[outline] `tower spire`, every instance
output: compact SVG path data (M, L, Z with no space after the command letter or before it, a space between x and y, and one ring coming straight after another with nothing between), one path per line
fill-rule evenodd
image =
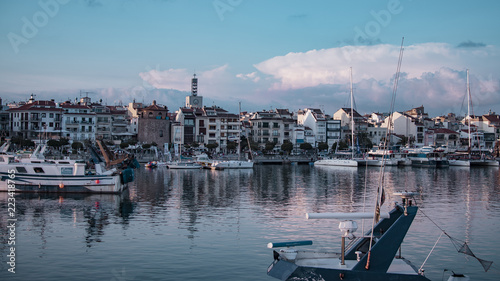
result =
M198 80L196 77L196 74L194 74L192 79L191 88L191 92L193 96L197 96L197 92Z

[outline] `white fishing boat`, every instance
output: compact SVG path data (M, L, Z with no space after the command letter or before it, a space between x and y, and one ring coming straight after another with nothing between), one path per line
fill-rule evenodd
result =
M138 163L134 158L128 157L120 162L125 169L114 168L108 169L106 164L92 148L95 154L93 158L94 167L91 169L84 160L60 159L62 160L47 160L43 156L44 147L40 145L29 158L20 158L15 155L4 152L0 154L0 191L9 192L45 192L68 193L120 193L134 177L133 167L138 167Z

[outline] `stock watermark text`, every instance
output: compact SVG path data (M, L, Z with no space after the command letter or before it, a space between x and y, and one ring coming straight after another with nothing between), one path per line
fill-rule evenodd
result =
M7 228L7 233L8 237L7 240L8 246L7 263L9 266L8 271L15 274L16 262L16 224L17 220L16 216L15 193L15 170L9 170L8 173L9 173L7 181L8 190L8 206L7 213L8 211Z

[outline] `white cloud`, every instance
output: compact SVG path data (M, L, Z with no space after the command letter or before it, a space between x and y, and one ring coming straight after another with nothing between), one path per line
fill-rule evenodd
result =
M254 65L261 75L268 75L273 82L266 91L276 94L280 92L287 94L286 103L292 104L297 101L302 101L307 94L307 101L316 101L317 105L331 106L333 111L345 105L346 95L349 90L349 67L353 67L354 92L358 109L362 112L381 111L388 111L392 93L393 81L396 70L400 46L383 44L370 46L349 46L295 53L274 57ZM475 79L470 83L474 85L473 96L477 107L500 105L500 79L497 67L499 60L497 47L487 46L480 48L456 48L446 43L425 43L405 46L399 85L397 93L395 110L405 110L422 105L432 113L440 114L459 111L465 94L465 68L475 69L471 76ZM324 98L326 92L330 97L329 101ZM246 78L243 74L239 78ZM268 95L269 99L274 95Z
M189 91L190 87L190 81L192 74L188 73L186 69L171 69L165 70L154 69L144 72L138 73L145 83L146 82L153 87L157 89L175 89L183 91Z
M237 74L236 77L237 77L244 80L248 80L252 81L256 83L260 81L261 78L257 75L257 72L251 72L253 73L245 74Z
M340 84L349 82L349 67L353 67L353 78L355 82L365 79L375 79L381 81L389 82L396 70L400 46L382 44L370 46L349 46L289 54L272 58L254 65L259 71L276 79L273 89L279 89L284 90L318 86L322 84ZM469 67L469 62L484 69L485 65L478 64L474 59L481 59L482 63L487 63L487 69L493 70L493 64L484 59L494 56L498 59L495 48L489 46L480 50L472 49L459 49L444 43L426 43L405 47L402 70L407 73L409 78L419 77L424 73L437 71L443 67L459 70Z

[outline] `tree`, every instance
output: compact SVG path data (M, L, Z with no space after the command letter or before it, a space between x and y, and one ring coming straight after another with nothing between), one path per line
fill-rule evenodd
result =
M79 142L74 142L72 143L72 147L74 150L78 150L83 148L84 147L83 143Z
M11 141L14 144L18 145L22 147L34 147L35 145L36 144L32 141L28 139L24 139L24 138L19 136L17 137L13 137Z
M318 144L318 149L319 151L328 150L328 144L325 142L321 142L319 143Z
M373 147L373 143L372 142L369 138L367 133L363 132L358 134L359 145L363 148L370 149Z
M293 149L293 144L289 142L286 142L281 145L281 150L286 151L289 155L290 153Z
M308 150L308 151L313 149L312 145L309 143L303 143L301 144L300 145L300 149L304 150Z
M265 150L268 151L272 151L274 149L275 145L275 143L271 142L266 142L265 146Z
M143 144L142 147L144 149L149 149L151 146L151 144Z
M47 143L47 145L52 147L57 148L61 147L61 142L58 140L50 139L52 140L48 140Z
M226 147L228 150L233 150L237 148L237 144L234 142L232 141L228 143Z
M206 145L206 148L211 149L209 150L215 149L219 146L218 143L210 143Z
M344 150L348 149L349 146L348 145L345 141L341 140L338 144L339 151L340 150Z

